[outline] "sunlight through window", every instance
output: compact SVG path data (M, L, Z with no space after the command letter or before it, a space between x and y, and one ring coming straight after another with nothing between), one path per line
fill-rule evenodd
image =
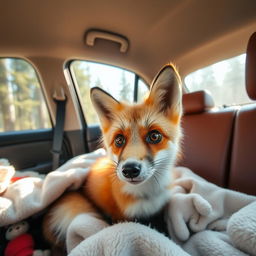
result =
M244 104L251 102L251 101L247 95L245 87L245 54L229 59L219 62L204 68L196 71L188 75L185 79L185 84L189 91L208 90L212 95L214 99L216 106L226 106Z

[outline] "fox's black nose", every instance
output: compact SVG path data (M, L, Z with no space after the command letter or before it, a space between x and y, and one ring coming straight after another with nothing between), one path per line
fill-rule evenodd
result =
M135 163L128 163L124 165L122 169L122 174L123 172L124 177L129 178L135 178L139 176L141 170L141 166Z

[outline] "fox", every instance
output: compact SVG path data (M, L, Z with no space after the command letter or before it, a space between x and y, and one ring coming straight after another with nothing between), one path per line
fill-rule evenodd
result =
M171 173L179 154L182 135L181 123L182 111L182 86L180 76L174 64L166 64L158 73L151 84L148 96L140 103L129 104L116 99L102 89L97 87L92 88L90 93L92 102L100 121L104 145L108 156L98 159L92 166L80 191L67 192L52 205L45 217L43 225L43 231L47 240L56 245L65 244L66 233L68 227L74 218L80 214L90 214L99 218L106 216L111 219L111 223L134 220L141 218L149 218L162 210L170 198L170 190L172 183Z

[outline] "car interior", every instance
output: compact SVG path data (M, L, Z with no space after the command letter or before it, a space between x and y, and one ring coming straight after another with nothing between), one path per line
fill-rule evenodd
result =
M124 97L130 93L132 101L139 101L140 87L144 86L145 95L154 76L166 63L174 63L181 74L183 86L183 111L182 126L183 130L182 155L177 165L187 167L197 174L216 185L252 195L256 195L255 183L256 175L256 102L256 4L254 0L238 1L228 0L220 1L189 0L155 1L151 0L131 1L81 1L35 1L1 1L0 78L0 158L5 158L18 170L23 171L32 170L46 175L68 160L78 155L91 152L102 146L100 142L101 132L98 121L90 119L89 89L98 84L104 85L103 78L94 78L104 73L97 65L120 69L124 87L122 92ZM243 56L244 60L241 69L243 73L243 93L248 97L248 102L225 102L216 104L217 100L209 89L213 82L207 83L217 69L215 65L212 73L193 81L199 81L202 87L191 90L188 84L189 75L216 63L231 59L237 56ZM236 86L236 75L228 91L218 86L222 99L228 98ZM32 103L35 91L30 91L34 83L38 85L39 101ZM221 69L224 84L231 71L224 64ZM108 87L110 93L121 92L118 83ZM79 74L81 80L87 76L89 71L93 72L87 82L79 84ZM34 75L33 81L22 73L23 69ZM30 121L43 115L45 121ZM132 73L131 84L125 72ZM86 69L79 73L83 65ZM114 78L106 78L113 82ZM60 105L65 102L64 109ZM30 82L24 84L24 79Z

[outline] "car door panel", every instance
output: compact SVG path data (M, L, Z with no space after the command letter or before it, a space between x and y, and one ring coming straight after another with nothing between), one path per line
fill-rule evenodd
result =
M51 162L52 154L51 156L52 138L52 129L46 129L44 130L27 131L11 132L0 133L0 158L6 158L16 169L21 170L30 169L42 171L43 168L45 172L50 171L51 166Z
M101 140L102 137L102 133L99 125L91 125L87 127L87 137L88 147L90 152L97 149L98 148L103 147L103 144Z
M47 173L52 170L52 154L51 152L52 148L53 134L52 129L45 129L41 130L12 132L0 133L0 158L4 158L8 159L11 164L18 170L26 171L27 170L31 170L36 171L40 173ZM86 142L82 130L66 131L63 139L62 152L60 158L60 164L62 164L66 161L74 156L82 154L87 152L86 147Z

